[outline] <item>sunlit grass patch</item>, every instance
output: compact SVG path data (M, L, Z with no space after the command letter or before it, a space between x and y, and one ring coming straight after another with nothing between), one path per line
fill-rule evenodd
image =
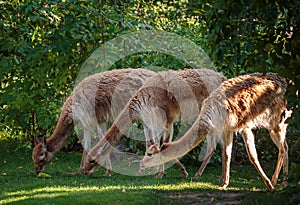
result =
M4 201L2 201L3 204L6 203L21 201L28 199L33 199L52 198L64 196L67 196L71 194L73 195L80 192L99 192L112 191L119 190L122 188L119 186L114 186L98 187L94 186L84 187L73 187L61 186L53 187L49 186L51 187L35 188L37 189L28 190L24 190L13 192L4 193L3 196L8 199Z

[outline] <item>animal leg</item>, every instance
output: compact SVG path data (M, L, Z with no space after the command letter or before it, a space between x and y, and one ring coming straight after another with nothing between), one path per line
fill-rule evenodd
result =
M97 134L99 138L99 142L100 141L107 131L107 127L106 123L102 122L104 123L99 123L99 125L97 127ZM104 175L105 176L111 176L112 168L110 157L110 154L108 154L107 158L105 160L106 167L106 171Z
M112 168L112 167L110 159L110 154L108 154L106 161L105 159L106 167L106 171L104 175L107 176L111 176Z
M163 134L162 140L163 144L165 142L170 142L172 140L173 132L173 124L171 123L172 124L167 124L166 126L166 130L164 132L164 136ZM159 174L155 177L158 178L162 178L164 174L164 165L165 164L159 166ZM159 139L158 140L159 142Z
M152 131L149 127L146 126L148 125L144 125L144 132L146 144L146 150L153 144L157 141L156 140L153 136ZM154 167L151 173L150 174L152 175L158 172L159 171L159 167ZM141 175L145 170L144 168L140 168L138 172L137 171L137 175Z
M274 188L271 182L264 172L259 162L255 146L254 136L251 130L252 129L246 129L242 132L244 140L244 141L246 145L246 148L248 156L250 161L255 167L262 178L270 190L273 190Z
M202 162L200 167L197 172L193 178L195 179L199 179L197 178L201 177L202 174L213 154L214 150L210 150L212 151L209 153L208 152L205 158Z
M284 173L283 185L285 186L287 185L288 167L288 146L285 138L286 126L282 126L283 129L269 130L270 135L274 143L278 148L279 152L278 153L278 158L276 167L274 173L272 177L272 185L275 186L277 182L280 171L283 166L283 175Z
M181 171L182 172L182 176L185 178L189 177L188 176L188 173L185 168L183 164L177 159L176 158L175 163Z
M72 173L76 175L77 174L79 174L84 173L85 165L85 161L87 154L87 153L83 148L82 154L80 166L78 170Z
M223 132L222 135L222 137L224 145L222 151L222 178L223 180L222 185L218 188L221 189L226 189L229 184L230 174L230 166L232 150L233 134L232 132Z
M78 171L74 172L74 174L77 174L84 173L85 165L86 163L87 151L89 148L91 144L91 133L89 131L85 130L83 130L83 140L82 145L83 143L83 148L81 160L80 166Z
M206 155L203 161L202 162L200 167L197 172L193 178L196 179L198 179L202 174L208 163L212 156L214 151L215 151L216 147L216 143L214 138L216 137L212 136L209 136L205 139L207 139L207 146Z
M172 160L178 167L181 170L182 174L183 177L186 178L188 177L188 174L183 164L177 159L173 160ZM159 168L159 174L155 177L158 178L162 178L164 174L164 165L160 165Z
M160 165L159 168L159 173L155 178L159 179L163 177L164 173L164 165Z
M286 141L285 140L285 145L284 145L286 149L286 151L283 161L283 179L282 186L285 187L287 186L288 174L288 145ZM273 182L273 179L272 180Z

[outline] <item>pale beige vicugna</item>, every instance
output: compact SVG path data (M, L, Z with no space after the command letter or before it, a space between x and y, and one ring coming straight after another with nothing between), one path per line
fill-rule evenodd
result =
M160 147L157 145L150 146L140 164L144 168L156 166L160 165L169 161L183 156L195 147L207 137L222 135L222 140L224 144L223 159L223 183L220 188L226 188L229 183L229 176L230 164L233 136L234 131L242 134L246 145L248 155L251 162L255 167L269 189L272 190L277 182L279 173L283 164L283 171L287 176L288 168L288 146L285 138L287 125L284 121L291 115L291 111L286 111L286 101L284 96L286 91L287 85L286 80L273 73L267 73L266 76L258 74L245 75L233 78L223 82L218 89L214 92L205 100L199 116L197 120L184 136L177 141L170 143L165 143ZM264 172L258 160L252 129L263 127L267 129L273 141L279 150L277 164L271 182Z
M178 71L165 71L157 73L157 75L149 79L137 93L132 98L102 139L98 142L96 146L89 151L86 164L85 175L92 175L96 170L103 163L107 156L120 139L122 135L134 121L139 121L143 124L147 147L155 142L159 142L162 136L162 142L168 142L172 140L173 132L173 122L176 120L194 120L198 115L204 99L226 79L223 75L212 70L204 69L189 69ZM184 167L179 161L175 159L176 163L181 170L184 177L188 175ZM161 178L164 173L164 168L162 165L157 178Z
M54 132L47 140L47 142L45 137L40 143L35 137L35 143L36 145L33 150L32 156L36 173L43 172L51 160L54 153L55 153L62 149L66 141L69 137L75 125L79 126L83 132L83 146L84 148L79 172L83 171L86 155L86 153L92 144L92 140L97 141L104 135L107 129L107 123L113 120L113 116L117 116L137 89L141 87L147 78L154 76L154 72L144 69L121 69L119 70L107 71L90 76L83 79L69 96L64 104ZM111 165L109 156L106 161L107 165L106 175L111 175ZM94 134L97 138L93 139Z

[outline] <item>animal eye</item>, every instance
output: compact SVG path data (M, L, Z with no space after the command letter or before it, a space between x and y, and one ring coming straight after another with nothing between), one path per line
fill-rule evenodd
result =
M147 153L147 157L152 158L153 156L153 154L149 153Z

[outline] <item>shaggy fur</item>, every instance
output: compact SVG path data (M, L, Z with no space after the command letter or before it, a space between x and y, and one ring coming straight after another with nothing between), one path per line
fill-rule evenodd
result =
M86 175L91 175L103 162L106 156L117 143L122 135L128 128L132 122L139 121L143 124L147 147L152 144L161 140L162 135L162 142L168 142L172 140L173 132L173 121L180 120L186 121L195 119L199 113L204 99L226 79L223 75L214 71L206 69L188 69L179 71L164 71L157 73L157 75L149 79L138 92L134 95L108 131L105 136L88 154L85 171ZM184 177L186 177L187 173L183 165L176 159L176 163L181 170ZM163 176L163 168L161 165L161 171L157 177L159 178Z
M291 111L286 111L286 101L284 96L286 91L287 85L286 80L273 73L267 73L265 77L261 74L257 73L256 74L244 75L224 81L217 90L216 90L205 100L198 119L182 138L172 143L165 143L160 148L156 145L153 145L149 148L141 162L141 166L145 168L150 167L157 166L166 162L183 156L195 147L207 137L222 135L222 140L224 144L223 153L223 183L221 187L223 189L227 187L229 183L229 174L233 135L234 132L238 132L243 135L250 161L255 167L270 190L272 190L277 183L278 175L283 164L283 171L287 176L288 162L288 148L285 137L287 125L284 121L291 115ZM264 127L268 130L273 141L279 150L277 164L271 182L265 174L258 160L255 145L252 129Z
M147 79L155 75L154 72L144 69L123 69L119 70L108 71L92 75L84 79L80 83L69 96L64 104L54 132L48 139L41 142L35 140L36 145L33 151L32 156L34 163L36 173L43 172L50 161L54 153L62 149L66 141L70 135L75 125L78 125L83 132L82 141L84 148L80 170L82 171L84 165L86 153L85 150L88 150L92 144L99 141L106 131L108 122L118 115L130 98L143 84ZM110 175L110 163L108 157L107 162L108 169L106 175Z

